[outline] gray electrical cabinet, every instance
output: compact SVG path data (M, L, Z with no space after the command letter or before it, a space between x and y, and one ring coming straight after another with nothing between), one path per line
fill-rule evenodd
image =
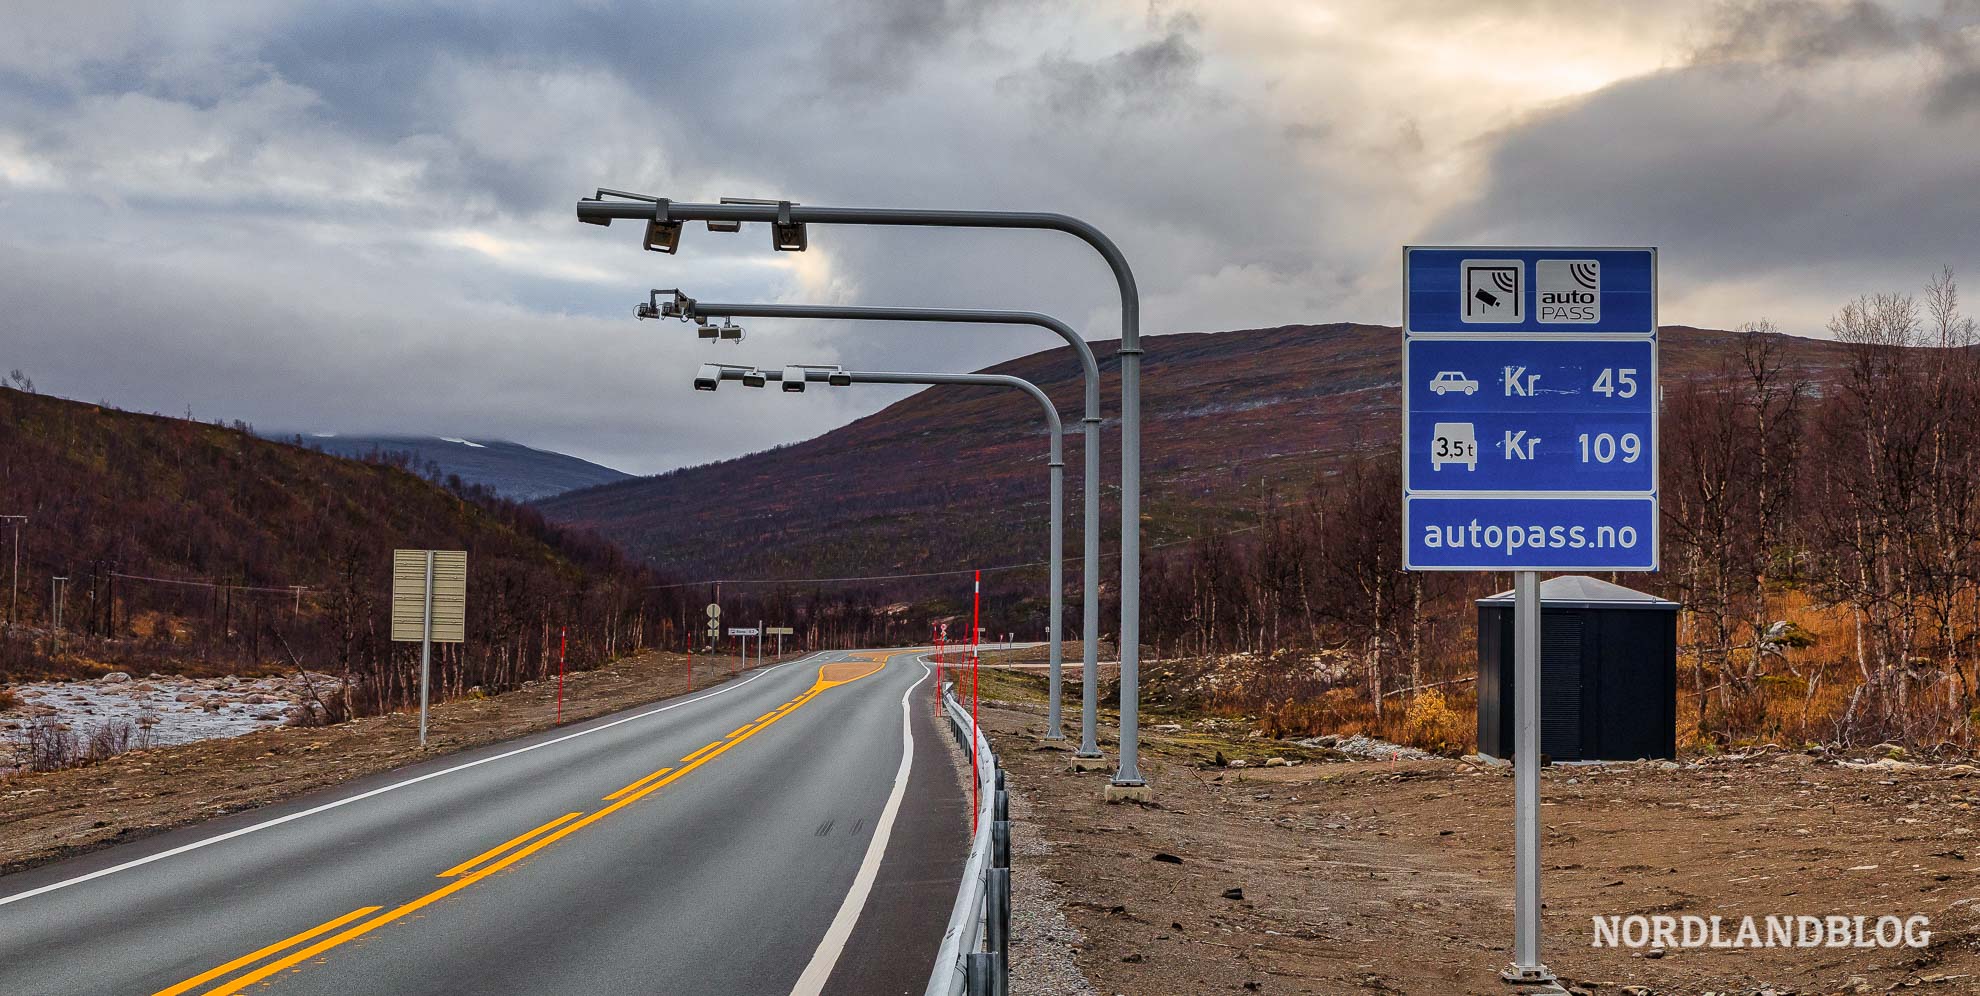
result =
M1677 603L1591 577L1572 575L1548 579L1540 585L1542 616L1540 675L1541 753L1552 761L1675 758ZM1479 645L1477 733L1480 753L1509 760L1514 746L1514 655L1513 592L1477 600Z

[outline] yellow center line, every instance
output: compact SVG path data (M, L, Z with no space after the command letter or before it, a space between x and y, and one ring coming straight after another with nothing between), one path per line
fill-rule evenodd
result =
M813 687L780 710L780 714L740 737L717 742L696 752L681 768L588 815L560 827L486 865L406 903L245 974L220 987L207 992L204 996L231 996L256 983L411 914L511 866L563 838L667 786L758 733L825 690L857 679L826 681L822 672ZM181 993L215 975L211 973L153 996ZM348 922L361 912L285 942L292 943ZM266 949L229 965L244 964L272 949Z
M527 832L502 843L441 873L435 877L449 878L454 877L495 856L552 829L557 826L581 816L582 812L572 812L553 820Z
M683 763L692 763L714 749L722 745L725 741L719 740L711 743L683 758Z
M275 953L379 910L381 906L366 906L331 920L305 931L276 942L161 991L153 996L177 996L204 983L220 977Z
M757 724L751 723L740 727L726 736L723 740L732 740L748 731Z
M769 719L777 713L774 709L772 712L766 713L755 720L755 723L759 724Z
M605 797L603 801L613 801L626 794L636 790L653 780L663 776L675 769L666 766L624 787ZM580 814L571 814L575 816Z

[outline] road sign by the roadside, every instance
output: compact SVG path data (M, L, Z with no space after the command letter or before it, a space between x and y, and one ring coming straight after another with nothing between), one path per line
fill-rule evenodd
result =
M428 550L400 549L393 552L391 640L395 642L422 642L426 633L426 615ZM464 643L465 626L466 552L462 551L432 550L432 598L431 641L444 643Z
M1657 569L1658 378L1656 332L1656 255L1654 249L1411 248L1405 250L1403 477L1406 568L1413 570L1579 570L1646 571Z
M1556 498L1408 495L1403 514L1411 571L1446 570L1656 571L1657 506L1655 497Z
M719 618L721 614L721 608L719 604L715 603L710 603L706 608L706 615L712 620Z
M1409 247L1405 249L1405 334L1479 332L1503 335L1534 333L1572 337L1600 334L1651 335L1656 331L1656 257L1654 248L1569 248Z
M760 632L758 627L730 627L727 632L731 636L759 636Z
M1504 492L1509 491L1650 492L1656 482L1655 418L1656 350L1650 340L1466 340L1411 339L1405 353L1404 378L1410 424L1404 487L1418 491Z
M769 627L764 630L765 634L773 636L785 636L794 635L794 629L790 627Z

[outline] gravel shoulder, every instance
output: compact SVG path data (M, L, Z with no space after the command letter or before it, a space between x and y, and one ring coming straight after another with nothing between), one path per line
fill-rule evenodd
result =
M1512 898L1512 785L1509 768L1451 759L1372 761L1317 747L1257 739L1185 716L1148 716L1142 765L1157 793L1152 806L1102 802L1106 773L1072 773L1063 742L1044 742L1036 679L986 672L984 717L1037 839L1023 857L1058 891L1067 929L1036 936L1038 943L1064 945L1096 990L1113 993L1511 993L1495 974L1508 961ZM1544 959L1567 983L1593 994L1776 994L1980 992L1980 771L1969 765L1837 759L1773 750L1686 762L1554 767L1543 772ZM1675 948L1663 953L1594 946L1594 916L1929 915L1933 937L1926 949ZM1215 767L1217 753L1246 767ZM1265 767L1272 756L1298 763Z
M441 702L430 710L428 748L417 747L417 712L364 718L330 727L272 727L234 737L134 750L88 766L40 773L18 773L0 780L0 875L294 797L364 776L553 727L556 717L556 681L535 682L509 694ZM691 684L687 656L651 651L566 677L562 715L566 724L730 681L738 664L734 658L696 656Z

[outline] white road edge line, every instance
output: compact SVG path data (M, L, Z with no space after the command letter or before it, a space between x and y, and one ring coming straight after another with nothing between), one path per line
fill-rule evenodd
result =
M545 741L408 779L309 809L238 829L72 878L1 898L0 906L6 905L113 874L318 814L418 783L557 744L648 717L736 690L778 669L808 661L829 652L822 651L808 656L764 669L739 683L722 687L687 700L673 703Z
M913 739L909 701L914 692L933 673L924 659L920 661L925 673L904 691L901 699L903 753L890 795L875 826L874 834L850 889L812 957L791 992L792 996L819 996L841 956L872 889L906 790L913 759Z

